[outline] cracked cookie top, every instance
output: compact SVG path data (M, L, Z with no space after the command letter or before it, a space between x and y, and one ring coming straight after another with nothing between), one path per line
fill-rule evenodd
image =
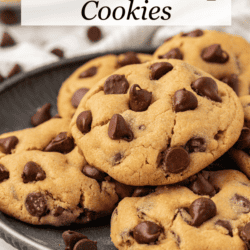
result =
M79 105L70 125L72 133L76 143L82 151L89 165L105 172L118 181L128 185L142 186L147 185L159 185L175 183L185 179L206 167L229 149L237 140L243 125L243 112L241 104L233 90L224 83L217 80L210 75L180 60L165 60L152 61L142 64L127 66L102 79L95 87L91 89Z
M101 79L106 76L113 73L117 69L126 65L143 63L152 59L152 55L132 52L127 52L118 56L111 54L100 57L94 59L89 61L77 69L62 85L59 91L57 102L58 111L60 116L67 118L72 118L79 103L83 97L88 91L91 88Z
M166 58L164 59L173 58L182 60L207 72L216 78L228 84L236 92L238 96L249 95L250 80L250 45L244 38L222 32L205 30L196 30L188 33L181 33L169 39L166 39L164 43L156 50L153 56L153 59Z
M175 185L156 188L156 192L150 194L141 198L126 198L119 203L118 207L114 210L111 220L111 238L115 246L120 250L127 250L131 249L136 250L152 249L159 250L205 249L210 250L218 249L223 250L242 250L249 249L250 243L250 192L250 182L244 174L235 170L224 170L212 172L205 171L198 174L188 187L179 185Z

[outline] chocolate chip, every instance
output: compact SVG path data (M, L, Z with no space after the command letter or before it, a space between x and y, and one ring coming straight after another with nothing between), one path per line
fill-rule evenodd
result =
M65 154L66 154L73 150L74 146L74 140L72 137L68 137L67 134L67 132L61 132L48 144L44 150L46 152L59 152Z
M115 186L115 190L120 199L122 199L126 197L131 197L132 194L134 190L134 187L127 185L124 184L116 181L114 179Z
M118 153L114 155L113 160L113 165L118 165L121 161L121 160L123 157L121 153Z
M88 238L84 235L80 233L74 231L68 230L64 232L63 231L62 237L64 241L65 245L65 250L73 250L75 244L79 241L83 239L87 239Z
M184 33L183 32L182 37L187 37L185 36L192 37L199 37L203 35L203 31L199 29L197 29L188 33Z
M214 101L218 102L222 102L222 100L220 96L218 94L218 88L217 84L212 78L208 77L200 77L202 78L198 78L195 82L191 84L192 89L199 95L202 96L204 96Z
M80 89L79 89L75 92L73 96L72 95L71 103L73 107L77 108L81 100L89 90L88 88L82 88Z
M0 149L3 153L7 154L11 154L11 150L15 148L19 141L17 137L15 136L11 136L6 138L0 139Z
M150 221L144 221L136 226L133 230L133 236L137 243L142 244L146 244L153 243L157 241L162 231L162 228L155 223Z
M75 244L75 245L73 249L74 250L97 250L97 243L98 242L87 239L83 239L79 241Z
M136 111L146 111L151 102L152 96L152 92L148 92L147 90L141 89L141 87L137 84L135 84L131 86L129 94L129 106L131 110ZM138 88L139 88L139 90L135 89Z
M52 215L55 217L57 217L61 215L65 210L63 207L59 206L58 206L52 211Z
M10 8L5 8L7 9L3 9L0 13L0 19L3 24L12 25L12 24L16 24L18 22L18 18L15 11L14 10Z
M186 150L190 153L197 152L205 152L206 150L206 148L205 139L200 137L194 137L192 138L187 142L185 146Z
M141 62L139 58L137 57L137 53L133 52L127 52L123 54L124 58L121 60L117 61L117 67L122 67L127 65L136 64L140 64Z
M0 183L3 182L3 181L8 179L9 177L9 171L3 166L5 165L0 164Z
M36 193L33 192L33 193L28 194L25 200L25 206L28 212L33 216L40 217L45 215L47 211L47 204L45 196L41 193L40 192Z
M59 49L60 48L56 48L50 51L51 53L56 55L57 57L62 58L64 57L64 53L63 50Z
M177 90L174 95L174 111L177 112L181 112L189 110L193 110L197 108L198 104L198 101L196 97L192 92L188 91L184 88L183 89Z
M220 79L221 81L225 83L233 89L238 96L239 94L239 85L238 76L236 74L232 74L228 76L226 76Z
M194 201L189 208L189 212L192 218L192 220L191 225L197 227L198 227L203 223L215 216L217 211L215 203L211 200L212 199L201 197L203 198L199 198Z
M215 225L218 225L227 229L230 236L233 237L232 227L229 221L223 220L220 220L216 221Z
M153 192L154 192L154 187L145 186L143 187L137 187L134 191L132 195L132 197L142 197L147 195Z
M244 242L246 242L246 243L248 247L249 250L250 244L250 222L248 222L244 227L240 233L240 235Z
M86 165L85 165L82 170L82 172L85 176L89 177L98 181L103 181L106 175L105 173L100 171L96 168L92 166Z
M126 94L129 87L129 84L126 78L125 79L125 75L120 75L114 74L116 75L112 75L106 79L104 86L104 93L107 94Z
M170 63L166 62L161 62L159 63L155 63L150 66L151 73L150 78L152 80L158 80L163 76L169 72L173 69L173 67Z
M94 67L91 67L86 70L79 75L79 78L86 78L94 76L97 72L97 67L93 66Z
M163 55L158 56L159 59L178 59L182 60L183 58L183 56L181 52L178 48L175 48L171 50L170 51Z
M190 162L190 157L188 153L184 148L177 146L176 147L172 147L166 150L165 155L163 160L168 172L173 173L179 173L186 169L189 166Z
M36 163L32 161L29 162L28 161L24 167L23 172L21 176L23 180L24 184L25 183L36 181L40 181L45 179L46 178L46 174L41 167L41 166Z
M102 32L101 32L100 28L96 27L97 26L93 26L89 28L87 32L87 35L90 41L92 42L96 42L100 40L102 36Z
M242 213L249 213L250 211L250 201L246 198L238 194L235 194L231 200L233 207L237 212Z
M16 44L13 38L6 32L4 32L2 38L0 46L3 47L7 47L14 46Z
M92 118L92 114L90 110L86 111L84 111L79 114L76 121L77 128L83 133L88 133L91 129Z
M112 116L112 117L109 124L108 133L109 137L114 140L118 139L122 139L129 142L133 140L133 133L128 126L126 122L122 116L118 114L116 114Z
M195 194L202 195L209 195L210 197L215 195L216 193L216 191L209 181L206 179L205 179L203 175L199 173L197 176L196 180L192 182L189 186L189 187Z
M242 127L244 128L242 129L241 134L237 142L234 144L234 148L238 149L239 150L250 149L250 129L246 127Z
M15 64L8 74L7 78L10 78L15 75L21 72L22 71L20 66L17 64Z
M46 104L42 106L42 107L38 109L36 113L31 117L31 123L33 126L37 126L50 119L51 118L50 111L51 105L50 103L46 103Z
M0 73L0 83L2 83L5 79Z
M204 61L214 63L221 63L219 64L226 63L228 61L229 57L230 56L226 53L228 52L223 51L220 44L214 44L208 47L203 49L201 53L201 56Z
M53 118L63 118L58 114L57 114L52 117Z

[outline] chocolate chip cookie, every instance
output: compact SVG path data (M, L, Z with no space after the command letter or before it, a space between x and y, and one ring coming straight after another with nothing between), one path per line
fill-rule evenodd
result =
M68 118L72 118L73 115L82 98L94 84L104 77L112 73L117 69L123 66L131 64L136 64L145 62L151 60L152 56L148 54L144 54L132 52L128 52L117 56L115 55L107 55L93 59L77 69L63 84L59 91L57 103L59 115Z
M249 249L250 230L250 182L244 174L235 170L222 170L224 171L209 172L205 171L198 174L188 187L175 185L166 187L158 187L155 192L142 198L126 198L120 202L118 206L113 212L111 222L111 238L116 247L120 250L125 249L142 250L146 249L165 250L186 249L184 250L203 249L212 250L216 249L225 250L241 250Z
M216 78L228 84L236 92L238 96L249 95L250 80L250 45L246 40L241 37L217 31L201 30L196 30L188 33L181 33L165 41L155 52L153 56L154 59L165 58L173 58L182 60L207 72Z
M161 185L179 182L200 171L214 161L229 149L238 140L243 124L243 112L241 104L235 92L227 85L199 69L179 60L165 60L152 61L142 64L132 65L121 68L112 74L99 81L96 86L92 88L80 104L71 122L71 131L76 143L82 151L89 165L105 172L118 181L128 185L140 186L151 185Z

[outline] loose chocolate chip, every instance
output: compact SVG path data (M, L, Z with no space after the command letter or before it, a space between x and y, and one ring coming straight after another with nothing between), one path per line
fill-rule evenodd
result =
M249 213L250 211L250 201L246 198L238 194L235 194L233 198L232 197L231 201L233 204L234 209L238 211L236 212L243 213Z
M17 64L15 64L8 74L7 78L10 78L15 75L21 72L22 71L20 66Z
M25 183L36 181L40 181L45 179L46 178L46 174L41 167L41 166L36 163L32 161L28 162L27 163L24 167L23 172L21 176L23 180L24 184Z
M3 47L7 47L14 46L16 44L13 38L6 32L4 32L2 38L0 46Z
M11 154L11 150L15 148L19 141L17 137L15 136L11 136L6 138L0 139L0 149L3 153L7 154Z
M243 241L245 241L248 247L249 250L250 244L250 222L248 222L244 227L240 233L241 239L242 237Z
M165 39L164 42L164 43L170 41L173 37L172 36L170 37Z
M104 85L104 93L107 94L126 94L129 87L129 84L126 78L125 79L125 75L119 75L115 74L107 78Z
M18 22L18 18L15 11L14 10L10 8L5 8L7 9L3 9L0 13L0 19L3 24L12 25L12 24L16 24Z
M74 250L97 250L97 243L98 242L87 239L83 239L79 241L75 244L75 245L73 249Z
M234 145L234 149L235 148L239 150L249 149L250 147L250 129L246 127L243 127L242 132L241 130L241 134L238 140Z
M58 206L52 211L52 215L55 217L57 217L61 215L61 214L66 210L60 206Z
M186 169L189 166L190 162L190 157L188 153L184 148L177 146L175 147L173 147L166 150L165 155L163 161L167 169L166 170L171 173L179 173Z
M83 239L87 239L88 238L84 235L80 233L74 231L68 230L64 232L63 231L62 237L64 241L65 245L65 250L73 250L75 244L79 241Z
M201 53L201 56L204 61L214 63L220 63L220 64L228 62L229 56L225 51L223 51L220 44L214 44L208 47L203 49Z
M64 57L64 53L63 50L59 49L60 48L56 48L50 51L52 52L50 53L54 54L60 58L63 58Z
M100 171L94 167L93 166L85 165L82 170L82 172L85 176L89 177L98 181L103 181L106 175L105 173Z
M9 171L3 166L5 165L0 164L0 183L9 178Z
M173 67L170 63L166 62L161 62L159 63L155 63L150 66L151 73L150 78L152 80L158 80L163 76L169 72L173 69Z
M75 92L73 96L72 95L71 103L73 107L77 108L81 100L89 90L88 88L82 88L80 89L79 89Z
M136 111L146 111L149 106L151 102L152 96L152 92L148 92L147 90L141 89L141 87L137 84L135 84L131 86L129 94L129 106L131 110ZM139 90L135 89L138 88L139 88Z
M206 148L205 139L200 137L194 137L192 138L187 142L185 146L186 150L190 153L197 152L205 152L206 150Z
M38 109L36 113L31 117L31 123L33 126L37 126L50 119L51 118L50 111L51 105L50 103L46 103L46 104L42 106L42 107Z
M220 79L221 81L225 83L233 89L238 96L239 92L239 85L238 76L236 74L232 74L228 76L226 76Z
M184 88L183 89L177 90L174 95L174 111L177 112L181 112L189 110L193 110L197 108L198 104L198 101L196 97L192 92L188 91Z
M102 34L100 28L96 27L97 26L93 26L89 28L87 32L87 35L90 41L92 42L96 42L100 40L102 36Z
M162 228L155 223L150 221L144 221L136 226L133 230L133 236L137 243L142 244L146 244L153 243L157 241L162 231Z
M182 60L183 58L183 56L181 52L178 48L175 48L171 50L170 51L163 55L158 56L159 59L177 59Z
M197 29L188 33L184 33L183 32L182 37L187 37L185 36L192 37L199 37L203 35L203 31L199 29Z
M44 151L49 152L59 152L65 154L66 154L73 150L74 146L74 140L72 137L68 137L67 134L67 132L61 132L48 144L44 150Z
M79 78L86 78L94 76L97 72L97 67L93 66L94 67L91 67L86 70L79 75Z
M199 198L194 201L189 208L189 212L192 218L192 220L191 225L197 227L198 227L203 223L215 216L217 211L215 203L210 199L209 198L205 198L201 197L203 198Z
M126 122L122 116L118 114L116 114L112 116L112 117L109 124L108 133L109 137L114 140L118 139L122 139L129 142L133 140L133 133L128 126Z
M28 194L25 201L25 206L28 212L33 216L40 217L45 215L47 211L47 204L45 196L41 193L40 192L36 193L33 192L33 193Z
M215 225L218 225L227 229L230 236L233 237L232 228L232 227L229 221L223 220L219 220L217 221L216 221Z
M115 186L115 190L120 199L122 199L126 197L131 197L132 194L134 190L134 187L127 185L124 184L116 181L114 179Z
M216 83L212 78L208 77L200 77L202 78L198 78L195 82L191 84L192 89L199 95L202 96L204 96L214 101L218 102L222 102L222 100L220 96L218 94L218 87Z
M127 52L123 54L124 56L124 58L122 60L118 61L117 62L117 67L122 67L127 65L136 64L140 64L141 62L139 58L137 57L137 53L133 52Z
M154 187L145 186L143 187L137 187L134 191L132 195L132 197L142 197L147 195L153 192L154 191Z
M84 111L79 114L76 121L77 128L83 133L88 133L91 129L92 118L92 114L90 110L86 111Z
M216 191L209 181L205 179L203 175L199 173L197 176L196 180L192 182L189 186L189 187L195 194L202 195L209 195L210 197L215 195L216 193Z

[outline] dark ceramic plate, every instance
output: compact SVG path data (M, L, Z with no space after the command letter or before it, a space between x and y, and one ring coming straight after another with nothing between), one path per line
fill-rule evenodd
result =
M30 118L35 113L37 108L48 102L52 104L52 109L51 114L54 115L57 113L56 102L58 91L63 81L77 68L89 60L105 54L97 54L93 55L77 57L77 58L61 60L60 62L42 67L27 73L21 73L0 84L0 134L6 132L18 130L30 127ZM34 226L21 222L0 212L0 237L10 244L18 249L25 250L34 250L38 249L45 250L64 250L65 246L62 237L63 230L72 230L80 232L87 236L89 239L97 241L98 250L116 250L110 238L110 217L102 218L85 225L72 225L69 227L58 228L46 226ZM145 50L137 52L146 53L152 53L154 50ZM127 52L124 50L122 51L111 51L116 54Z

